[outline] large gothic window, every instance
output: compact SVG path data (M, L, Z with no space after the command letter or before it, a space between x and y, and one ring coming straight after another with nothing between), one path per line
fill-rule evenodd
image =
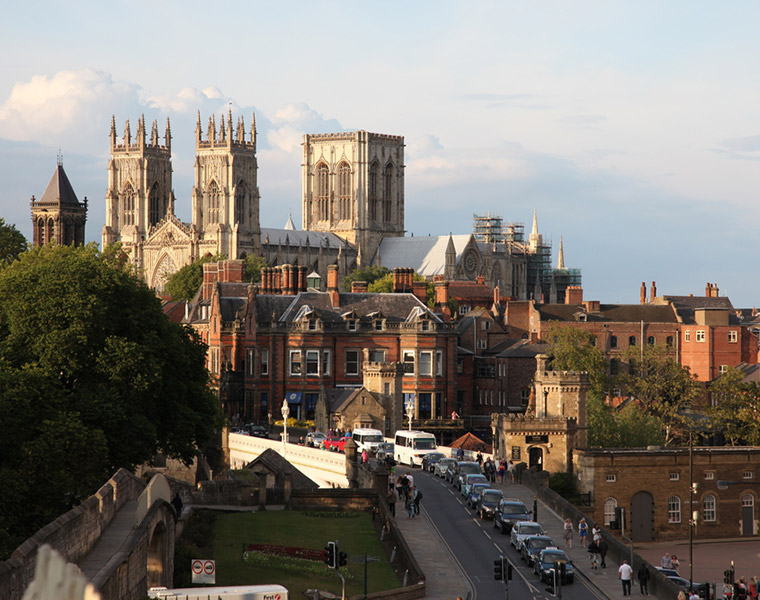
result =
M383 179L383 217L385 222L388 223L391 221L392 207L392 198L393 184L394 168L392 163L390 163L384 168Z
M236 187L235 196L235 222L242 224L245 222L245 209L246 187L244 182L242 179Z
M127 184L127 185L123 192L123 216L124 214L123 222L125 226L135 224L135 193L131 184Z
M351 170L348 163L342 162L338 169L338 185L339 219L351 219Z
M159 195L159 189L156 181L151 188L149 195L149 221L150 225L154 225L160 221L163 216L161 209L161 203Z
M369 176L369 188L368 192L369 200L369 217L371 221L377 221L378 217L378 210L379 196L378 189L379 165L377 161L375 161L370 165Z
M216 182L212 181L208 188L207 194L208 200L207 207L208 205L208 222L211 224L219 222L220 204L220 193L219 188Z
M322 221L330 219L330 197L329 174L329 169L327 165L322 162L317 168L317 185L318 217Z

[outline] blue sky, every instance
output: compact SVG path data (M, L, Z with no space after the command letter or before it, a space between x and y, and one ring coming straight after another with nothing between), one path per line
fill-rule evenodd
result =
M259 135L259 175L262 226L281 227L290 212L300 224L301 134L360 129L406 136L406 228L415 235L470 233L473 213L494 213L529 226L535 208L541 232L557 246L562 235L567 265L583 269L584 297L605 302L638 302L640 282L656 281L660 294L702 294L709 280L741 308L760 304L760 284L752 268L760 246L755 224L760 216L760 48L760 5L755 2L644 1L508 2L227 2L212 6L198 1L19 3L0 25L3 60L0 66L0 215L31 237L29 198L42 195L61 147L66 170L79 197L89 197L88 240L99 241L104 220L110 117L115 114L118 131L144 113L148 121L172 119L176 215L189 220L196 113L219 115L231 102L235 115L256 116Z

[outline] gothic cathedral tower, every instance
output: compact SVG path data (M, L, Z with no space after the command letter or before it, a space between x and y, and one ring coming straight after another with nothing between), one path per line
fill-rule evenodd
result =
M198 254L224 255L232 259L260 253L259 192L257 181L256 137L255 116L252 120L249 140L247 140L242 116L233 129L231 110L226 125L223 115L218 131L214 117L210 118L205 142L202 138L200 111L197 120L196 137L195 181L192 196L192 222L200 237Z
M136 139L132 141L129 121L126 122L122 143L118 144L114 116L111 123L110 142L111 158L108 168L109 177L106 198L106 221L102 234L103 247L119 242L139 269L143 269L143 242L156 224L173 211L170 123L167 117L164 146L159 143L157 123L153 122L150 143L146 141L145 121L143 116L138 121Z
M404 137L357 131L343 133L304 135L303 147L302 184L303 189L302 226L304 230L329 231L356 245L358 253L357 262L359 267L370 264L383 237L402 237L404 233Z

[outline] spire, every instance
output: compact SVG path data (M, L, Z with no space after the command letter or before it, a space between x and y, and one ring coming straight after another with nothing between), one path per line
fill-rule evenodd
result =
M197 118L196 131L196 143L201 142L202 138L202 130L201 117L200 110L198 110Z
M564 263L563 240L561 235L560 240L558 255L558 260L557 269L565 269Z
M529 250L535 253L539 246L543 246L542 237L538 232L537 219L536 210L534 209L533 221L532 230L529 239Z
M220 118L219 140L220 144L221 143L225 142L226 136L225 122L225 118L223 114L222 114Z
M228 143L232 145L233 139L233 129L232 120L231 107L231 103L229 103L228 108L228 116L227 131L227 135Z
M287 221L284 227L285 230L294 230L296 229L292 219L292 214L293 213L289 212L289 216Z
M245 143L245 133L244 118L242 114L238 120L236 136L237 136L237 142L241 144Z
M158 135L157 122L155 119L152 124L151 137L151 146L158 146Z
M146 137L145 125L144 114L143 114L138 121L138 127L137 131L136 140L137 144L143 146L145 145Z
M167 117L165 131L165 144L166 147L170 152L171 148L171 135L170 120L168 116Z
M116 144L116 136L115 117L116 116L112 115L111 127L110 136L111 145L111 149L115 148Z
M124 143L127 148L131 145L131 139L130 124L128 119L125 124L124 135Z
M251 134L251 142L254 146L255 148L256 143L256 139L257 135L256 128L255 113L252 113Z

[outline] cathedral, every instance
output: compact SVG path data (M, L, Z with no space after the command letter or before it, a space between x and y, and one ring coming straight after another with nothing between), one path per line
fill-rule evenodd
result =
M304 135L302 170L302 229L298 231L290 217L284 228L261 228L259 221L260 196L257 178L257 134L254 116L247 131L243 117L234 121L231 110L217 122L215 116L210 117L204 134L199 111L197 122L191 223L184 223L174 215L175 199L172 186L171 131L168 118L162 141L155 120L148 135L144 117L139 118L134 138L127 120L121 140L117 136L115 117L111 121L106 218L102 233L103 247L120 242L149 285L161 293L168 278L181 267L207 255L239 259L251 255L263 256L269 267L292 265L306 270L310 287L325 290L327 266L337 264L339 279L362 267L411 268L428 279L440 274L451 280L473 280L479 276L506 296L518 299L564 296L564 284L555 285L555 271L548 262L552 247L533 243L539 238L535 217L529 245L511 234L505 236L476 234L418 237L404 237L404 137L361 131Z

